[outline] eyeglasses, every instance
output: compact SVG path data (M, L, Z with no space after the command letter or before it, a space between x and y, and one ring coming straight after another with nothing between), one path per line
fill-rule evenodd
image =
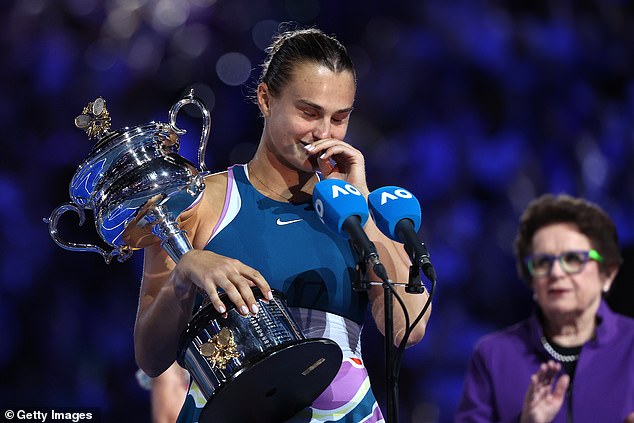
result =
M559 255L543 254L535 254L525 258L525 263L532 277L539 277L550 276L552 272L554 261L558 261L562 270L568 274L575 274L581 272L589 260L593 260L603 264L604 259L596 250L592 249L587 251L577 251L573 250L563 252Z

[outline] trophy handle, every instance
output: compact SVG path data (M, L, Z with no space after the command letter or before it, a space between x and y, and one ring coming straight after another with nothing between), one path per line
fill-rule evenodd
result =
M85 221L85 217L84 210L71 203L66 203L57 207L51 214L50 218L44 218L43 221L49 225L49 232L53 240L61 247L67 250L73 251L94 252L102 255L106 263L109 264L113 257L117 257L120 262L124 261L131 256L132 250L125 245L118 248L107 251L97 245L89 244L68 242L62 239L59 235L57 229L57 224L61 215L68 211L75 211L79 216L79 226L83 225Z
M179 135L185 134L186 130L178 128L176 124L176 117L181 107L187 104L194 104L199 108L202 114L203 124L199 146L198 153L199 170L204 173L208 172L205 162L205 153L210 131L211 121L210 112L199 98L194 97L194 90L190 89L189 93L172 106L169 112L169 123L172 130Z

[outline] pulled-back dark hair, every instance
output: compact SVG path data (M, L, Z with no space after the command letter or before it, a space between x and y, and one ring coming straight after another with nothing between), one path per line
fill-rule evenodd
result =
M555 196L551 194L545 194L532 201L521 216L519 228L515 241L515 250L516 264L520 275L526 282L530 283L531 279L528 269L524 262L525 257L533 253L532 248L532 241L535 233L543 227L557 223L569 223L575 225L581 233L588 237L593 248L597 250L604 258L604 262L599 264L601 270L605 275L611 270L620 266L622 259L615 225L609 216L597 205L586 200L563 194Z
M291 78L295 66L302 63L317 63L326 67L333 72L351 71L355 75L354 67L345 47L335 38L326 34L315 28L286 31L276 36L266 51L268 56L262 65L262 71L257 84L266 83L270 93L277 97Z

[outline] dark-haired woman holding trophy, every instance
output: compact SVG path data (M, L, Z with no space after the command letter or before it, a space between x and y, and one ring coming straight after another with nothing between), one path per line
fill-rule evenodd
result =
M331 383L305 408L284 417L286 421L378 422L384 419L372 391L361 353L360 337L365 311L369 305L378 328L384 330L383 287L374 285L366 291L353 290L358 260L347 241L321 224L311 202L313 188L320 179L341 179L354 186L367 198L369 191L366 182L363 154L344 140L354 103L356 85L354 68L344 47L335 39L316 29L289 31L278 36L269 48L255 96L264 124L257 152L249 162L206 177L204 193L179 217L179 225L186 233L193 247L175 263L158 243L144 244L150 237L137 244L145 249L144 270L135 333L135 351L138 364L149 376L158 376L177 360L199 363L196 353L204 355L218 373L239 354L239 331L221 331L208 339L200 336L206 329L190 321L202 304L220 325L237 313L243 321L261 316L280 293L285 299L293 318L306 338L325 338L338 346L342 355ZM364 229L374 243L391 279L397 281L407 281L410 261L402 246L390 240L369 220ZM178 421L195 423L208 403L204 388L193 381ZM244 389L233 410L238 415L259 400L259 395L275 397L275 390L257 391L268 382L263 371L263 377ZM423 295L401 295L410 316L417 316L429 296ZM394 307L394 343L398 345L406 332L404 312L398 307ZM229 376L214 394L210 404L226 394L240 378ZM409 346L419 342L424 334L429 311L409 337ZM319 358L302 372L307 377L320 370L321 362ZM187 341L196 346L177 357L183 350L183 333L189 332ZM285 373L288 369L274 366L267 371ZM204 420L217 421L210 412L203 412ZM298 394L309 388L300 384L293 389ZM370 271L370 280L381 281ZM267 421L264 415L255 420ZM257 372L256 367L244 372Z

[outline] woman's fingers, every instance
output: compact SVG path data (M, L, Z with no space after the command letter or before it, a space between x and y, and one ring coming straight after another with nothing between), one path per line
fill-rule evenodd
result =
M246 267L244 275L248 279L258 288L264 297L269 300L273 299L272 291L270 286L266 280L261 274L260 272L248 266L244 265Z
M309 154L317 157L317 163L322 174L327 178L332 177L345 180L357 186L365 187L365 166L363 154L360 151L343 141L335 139L324 139L315 142L306 147L306 150Z
M324 159L318 158L317 162L319 170L322 174L323 175L327 177L329 175L333 172L334 168L329 159Z
M259 311L252 287L257 287L261 292L264 298L271 299L272 295L271 289L268 283L258 271L244 264L238 260L219 255L208 251L201 251L193 254L188 253L182 257L177 266L176 283L185 279L201 288L205 291L214 307L221 314L226 313L226 306L220 298L218 290L224 291L227 297L241 314L246 315Z
M225 294L234 305L238 312L243 315L248 315L250 307L255 304L255 300L251 291L250 287L244 278L240 275L229 275L226 280L221 282L220 286L224 291ZM242 286L247 286L249 292L242 288Z
M563 374L558 380L552 393L554 397L558 400L562 401L568 388L570 382L570 378L568 374Z
M327 140L321 140L313 144L312 143L313 149L309 151L310 154L318 156L319 162L329 163L331 159L336 163L336 165L344 167L356 164L363 165L364 163L364 159L362 153L350 145L340 140L329 139Z
M219 275L216 275L214 283L217 288L223 289L229 299L235 306L237 311L241 314L246 316L251 313L258 313L259 309L252 287L257 287L265 298L269 299L273 297L269 285L260 273L254 269L236 260L228 259L231 265L231 270L227 270Z
M555 377L561 369L560 363L555 362L551 360L546 363L542 363L536 375L541 384L547 385L551 385Z
M220 298L218 292L215 290L210 291L212 292L208 292L208 296L210 300L210 302L216 311L222 315L226 312L226 307L224 303Z

